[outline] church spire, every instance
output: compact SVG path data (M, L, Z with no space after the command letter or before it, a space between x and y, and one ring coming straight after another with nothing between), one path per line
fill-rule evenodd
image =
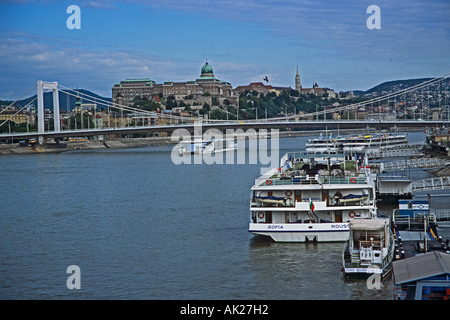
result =
M302 87L301 85L299 72L298 68L298 64L297 67L297 68L295 80L295 89L300 92Z

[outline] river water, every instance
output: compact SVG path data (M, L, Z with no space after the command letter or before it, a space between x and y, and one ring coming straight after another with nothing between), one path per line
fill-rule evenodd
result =
M368 289L366 280L345 280L340 269L343 243L302 244L298 243L275 243L248 233L250 188L260 173L261 164L175 164L171 160L172 144L134 149L82 151L56 154L21 155L0 157L1 204L0 225L0 299L227 299L335 299L354 300L391 299L392 281L387 278L380 289ZM303 150L308 136L279 139L279 157L286 152ZM67 268L72 265L79 266L81 290L69 290L67 284ZM411 142L425 141L423 133L409 133ZM432 203L439 207L448 207L449 201L440 196ZM430 175L420 170L413 174L423 177ZM393 208L381 206L385 213L390 213Z

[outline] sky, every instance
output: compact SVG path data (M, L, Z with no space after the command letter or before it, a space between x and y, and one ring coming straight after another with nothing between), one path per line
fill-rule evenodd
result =
M261 81L267 76L271 85L295 87L295 73L298 64L302 87L310 87L316 82L322 87L332 88L336 91L367 90L385 81L440 76L450 71L450 0L421 1L361 0L334 1L330 0L298 0L292 1L242 0L170 0L76 1L0 0L0 100L15 100L34 86L38 80L56 81L64 87L86 89L106 97L111 97L111 89L115 83L131 78L149 78L159 83L166 81L184 81L197 79L206 60L212 66L216 78L230 82L233 87ZM71 19L73 12L66 13L70 4L80 7L80 29L69 29L66 21ZM366 12L370 5L378 5L380 29L368 29L367 20L372 21L374 11Z

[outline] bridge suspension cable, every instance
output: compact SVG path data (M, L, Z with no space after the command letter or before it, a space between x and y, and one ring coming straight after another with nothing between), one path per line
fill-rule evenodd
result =
M71 89L60 84L58 84L58 87L64 88L66 90L59 90L58 88L59 91L68 95L76 97L78 95L82 96L83 99L92 102L107 106L108 107L112 107L120 110L136 112L137 111L143 113L149 113L148 111L130 107L128 106L122 105L115 103L83 93L73 89ZM74 92L76 93L71 93Z
M313 112L301 115L304 117L309 116L321 115L325 113L331 113L339 111L343 111L350 110L355 108L364 106L385 100L394 97L402 95L428 86L444 80L449 77L450 73L448 73L432 79L431 79L410 87L391 93L378 97L373 98L359 103L355 103L345 106L337 107L329 110ZM280 119L293 118L298 117L296 114L295 116L272 118L273 119Z
M0 111L0 114L7 110L8 109L12 106L18 101L21 99L31 91L35 88L36 88L36 85L33 86L33 87L26 92L20 97L13 102L8 106L4 108L4 109Z
M142 115L156 116L162 119L190 121L195 121L195 119L185 117L145 110L124 105L86 94L64 86L58 83L58 91L75 97L80 94L84 100L106 106L106 107L134 113ZM336 112L350 110L361 107L395 97L414 91L421 89L449 78L450 73L448 73L443 75L404 89L378 97L373 98L365 101L335 108L303 114L302 117L311 117L323 114L335 113ZM4 109L0 111L0 114L4 112L12 106L35 88L37 87L35 85ZM270 121L287 121L291 119L299 117L296 113L295 115L274 118L270 118ZM8 119L1 123L0 126L3 125L24 109L37 99L35 99L18 111ZM207 122L225 123L231 121L227 120L213 119L208 119Z
M0 125L0 127L2 126L9 121L16 115L20 113L21 111L25 109L30 105L36 100L37 100L37 97L35 98L13 114L7 119L3 121ZM6 110L6 108L0 112L0 114L5 110ZM33 88L30 90L31 91Z
M75 94L70 92L75 92L83 97L87 101L96 103L124 111L134 112L135 113L151 115L155 115L155 112L153 111L144 110L128 106L122 105L109 101L86 94L85 93L81 93L73 89L68 88L62 85L58 84L58 86L66 90L58 90L61 92L67 94L71 96L77 96ZM162 118L182 120L186 120L186 117L184 117L162 114L158 114L158 117Z
M301 117L307 117L349 110L365 106L391 98L399 96L410 92L415 91L447 79L449 77L450 73L448 73L432 79L431 79L410 87L378 97L372 98L365 101L322 111L312 112L304 114ZM101 102L100 104L120 110L149 115L155 115L155 112L140 109L122 105L109 101L78 92L85 100L97 103ZM177 120L192 120L184 117L160 113L162 114L156 114L161 118ZM286 120L297 118L300 115L296 115L272 118L270 118L271 121ZM59 91L74 96L76 95L70 93L69 91L76 92L76 91L59 84L58 86L68 91ZM207 122L229 122L229 120L213 119L208 119Z

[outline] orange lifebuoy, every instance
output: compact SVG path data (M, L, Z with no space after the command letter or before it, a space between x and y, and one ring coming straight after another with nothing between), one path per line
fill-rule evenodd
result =
M349 213L349 217L352 218L353 218L357 215L356 214L354 211L350 211Z
M286 196L291 196L292 195L292 191L287 191L285 192Z
M258 214L258 218L263 219L264 217L264 213L263 212L259 212Z
M271 185L272 184L272 180L271 179L267 179L269 180L266 180L266 185Z
M357 182L356 178L352 178L351 177L350 182L355 183Z

